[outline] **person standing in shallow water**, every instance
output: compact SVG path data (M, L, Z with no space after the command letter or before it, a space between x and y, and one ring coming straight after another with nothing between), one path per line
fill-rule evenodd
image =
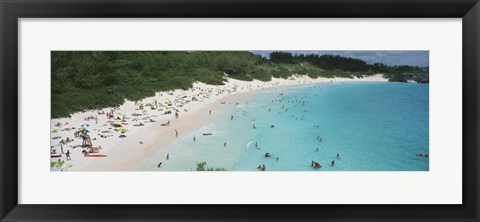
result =
M339 158L340 160L340 154L338 152L336 156L338 160Z
M176 137L178 137L178 132L175 128Z
M333 160L332 159L331 166L332 168L335 164L335 161Z
M193 139L193 141L196 141L196 138L194 134Z
M169 154L167 152L166 160L169 160Z
M231 120L233 120L233 115L231 115Z
M227 145L226 141L224 144L224 147L228 146Z
M261 170L262 171L266 171L266 167L263 163Z

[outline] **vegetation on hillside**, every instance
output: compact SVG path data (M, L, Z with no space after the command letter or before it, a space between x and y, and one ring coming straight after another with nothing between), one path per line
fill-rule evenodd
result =
M115 106L124 103L125 99L134 101L153 96L155 92L176 89L189 89L196 80L209 84L222 85L226 77L249 81L256 79L263 81L269 81L272 77L279 78L287 78L294 74L307 75L313 78L320 77L344 77L349 78L382 73L393 81L421 80L419 82L428 82L428 69L409 66L387 66L379 63L371 65L361 60L330 55L294 55L288 52L271 52L270 60L246 51L196 51L192 52L184 51L53 51L51 55L51 80L52 118L66 117L75 112Z
M217 168L211 167L207 167L207 163L205 162L199 162L201 163L197 163L196 171L228 171L224 168L218 167Z

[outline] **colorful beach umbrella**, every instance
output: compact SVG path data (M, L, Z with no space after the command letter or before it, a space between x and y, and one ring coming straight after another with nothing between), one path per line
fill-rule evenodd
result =
M52 130L53 133L56 133L60 131L57 129Z
M118 130L120 131L118 132L124 133L128 131L127 129L123 128L122 128Z
M51 162L51 166L52 168L55 167L60 167L66 162L62 161L57 162L59 161L55 162Z

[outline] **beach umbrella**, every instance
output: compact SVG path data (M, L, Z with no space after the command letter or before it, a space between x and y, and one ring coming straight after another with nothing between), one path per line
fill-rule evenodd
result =
M133 121L138 121L140 119L138 118L134 118Z
M89 127L89 124L83 124L80 126L84 128Z
M57 129L52 130L53 133L56 133L60 131Z
M122 133L124 133L128 131L128 130L124 128L122 128L118 130Z
M81 132L86 131L86 128L80 128L77 130Z
M58 162L51 162L51 166L52 168L55 167L61 167L64 163L64 161L59 161L61 162L56 161Z
M100 129L98 130L102 132L104 131L108 131L110 127L109 126L105 126Z
M102 126L108 126L108 124L102 124Z

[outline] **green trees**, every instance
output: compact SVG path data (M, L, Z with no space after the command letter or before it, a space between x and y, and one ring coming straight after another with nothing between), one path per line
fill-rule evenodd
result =
M271 52L270 60L246 51L82 51L52 51L51 56L51 78L52 118L65 117L75 112L115 106L123 103L125 99L132 100L138 100L149 96L153 96L155 92L174 89L189 89L195 81L218 85L223 84L225 74L232 78L249 81L256 79L268 82L272 77L281 78L287 78L293 74L308 75L312 77L333 77L337 76L348 77L382 73L397 74L405 72L414 73L416 78L428 83L428 69L421 69L417 67L404 66L392 67L381 64L370 65L361 60L329 55L303 54L293 55L289 52Z
M278 63L295 63L294 56L291 54L293 53L287 52L275 51L269 54L270 60L270 61Z
M218 69L224 72L232 75L245 76L249 74L253 70L254 62L252 57L246 52L227 52L215 57L215 61Z

